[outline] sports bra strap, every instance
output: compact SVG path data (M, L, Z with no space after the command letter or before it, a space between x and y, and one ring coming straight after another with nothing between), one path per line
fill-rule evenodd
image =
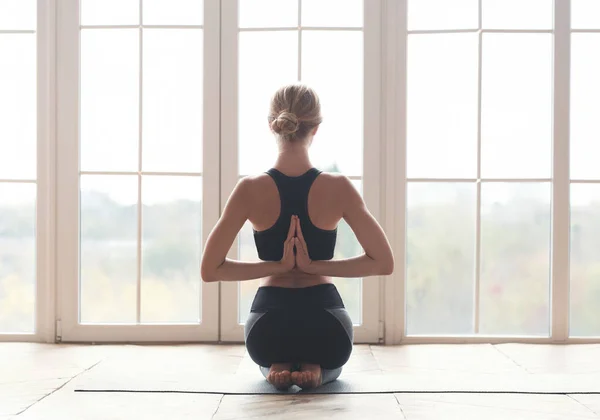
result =
M289 214L302 214L306 212L306 207L308 198L308 194L313 183L322 171L312 168L300 176L292 177L286 175L274 168L270 168L266 173L272 177L278 189L281 203L281 212L280 216L286 216Z

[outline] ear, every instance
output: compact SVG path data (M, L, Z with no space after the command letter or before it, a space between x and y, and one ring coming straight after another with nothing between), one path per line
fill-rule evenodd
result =
M316 126L313 130L311 134L313 135L311 136L315 136L318 131L318 130L320 126L319 124L318 126Z

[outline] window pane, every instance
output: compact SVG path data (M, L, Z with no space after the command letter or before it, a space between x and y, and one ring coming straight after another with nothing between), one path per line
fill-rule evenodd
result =
M457 29L474 29L478 28L478 0L408 0L408 30L434 30Z
M302 26L315 27L363 27L363 0L302 0L302 13L301 22Z
M0 34L0 90L0 179L36 179L36 150L37 130L36 105L36 45L35 34Z
M36 4L36 0L0 0L0 30L35 30L37 25Z
M135 29L89 29L81 31L81 169L85 171L138 171L139 115L139 31Z
M482 185L481 230L480 326L480 333L495 335L540 335L547 336L549 332L550 243L551 183L487 183Z
M362 32L354 31L307 31L302 34L302 81L315 89L320 98L323 121L311 147L311 157L314 164L320 167L333 167L347 175L362 175L363 123L363 43Z
M488 29L553 29L553 0L483 0L482 7L483 28Z
M475 229L476 189L474 183L409 183L407 191L407 246L406 250L407 278L406 293L407 315L407 335L437 334L470 334L474 332L473 319L473 304L475 261Z
M412 178L475 178L477 165L478 39L476 34L430 34L426 35L410 35L408 39L407 127L408 176Z
M143 76L143 155L142 164L144 171L195 172L202 172L202 144L203 116L202 112L203 54L202 30L193 29L145 29L144 33Z
M137 196L138 180L137 176L104 176L89 175L81 177L81 195L80 308L80 318L82 323L136 323L137 253Z
M552 100L552 34L483 34L482 124L482 177L487 178L549 178L551 174Z
M572 29L600 29L600 1L596 0L571 0L571 9Z
M81 0L81 25L138 25L140 22L140 12L139 10L140 0Z
M298 82L298 35L297 31L283 32L243 32L239 34L239 151L239 166L241 175L253 174L265 171L272 166L275 161L277 153L276 141L270 130L267 119L272 95L284 84Z
M201 283L200 279L201 231L202 212L201 214L202 178L193 177L144 176L142 180L142 201L143 205L142 224L142 250L141 321L145 323L197 323L200 319L200 303Z
M203 0L143 0L143 25L202 25L203 21Z
M35 329L36 259L36 240L35 236L36 204L36 184L22 184L0 183L0 333L33 333Z
M600 241L600 184L573 184L571 188L571 205L570 272L571 276L570 287L570 306L571 310L570 331L570 336L600 336L600 317L598 311L600 299Z
M570 171L572 179L600 179L600 166L597 161L600 153L600 98L600 61L597 57L597 53L600 49L600 34L592 33L584 33L582 34L572 34L571 97L571 108L570 112L571 120L571 164Z
M288 27L298 27L298 0L239 0L239 28L251 28ZM270 51L276 51L280 54L280 50L274 49Z

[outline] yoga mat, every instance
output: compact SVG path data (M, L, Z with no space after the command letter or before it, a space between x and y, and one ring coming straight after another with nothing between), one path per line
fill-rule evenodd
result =
M146 372L131 372L122 366L117 370L101 363L76 378L75 392L146 392L169 393L195 393L241 395L306 393L311 394L364 394L387 393L512 393L535 394L600 394L600 374L594 374L483 374L479 373L467 374L445 373L433 374L415 374L407 375L377 372L354 373L346 375L342 374L338 380L315 389L302 391L296 385L287 391L279 391L266 382L257 370L255 374L243 373L244 374L209 372L203 375L183 369L171 370L153 369L151 365Z

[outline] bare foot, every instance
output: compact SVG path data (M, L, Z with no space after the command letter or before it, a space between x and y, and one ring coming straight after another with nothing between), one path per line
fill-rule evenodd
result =
M286 390L292 385L291 374L292 363L276 363L271 365L269 373L266 379L270 383L279 390Z
M316 364L302 363L300 367L300 371L292 372L291 377L292 383L298 386L303 389L315 388L321 385L322 381L322 373L320 365Z

